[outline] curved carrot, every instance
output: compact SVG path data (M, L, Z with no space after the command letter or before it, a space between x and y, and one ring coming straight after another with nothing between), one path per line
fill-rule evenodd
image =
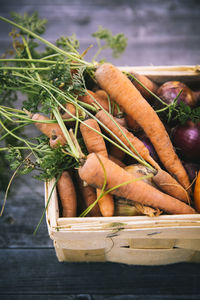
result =
M161 169L159 169L156 175L152 178L154 182L161 190L170 195L176 198L189 204L190 203L190 199L188 194L186 190L170 175L165 171Z
M106 174L106 190L110 190L111 188L118 187L109 192L112 194L132 200L140 203L146 205L161 209L168 213L175 214L194 214L196 213L194 209L185 203L177 199L158 190L144 182L140 180L132 182L135 178L135 177L127 172L122 168L111 161L107 158L103 156L93 153L88 155L86 160L83 166L79 168L79 174L82 180L86 181L88 184L100 189L103 187L105 178L104 171L102 165L104 166ZM131 182L129 183L119 187L119 185L127 182Z
M62 216L65 217L76 217L77 204L76 193L74 185L69 172L68 171L64 171L58 181L57 184L58 193L61 201L62 207Z
M102 136L93 130L94 129L99 132L101 132L100 128L96 120L92 119L86 119L80 126L80 130L85 144L89 153L97 153L107 157L108 155L106 147L105 142ZM98 204L101 212L103 216L108 217L109 217L113 216L114 212L114 201L112 196L110 195L105 195L99 199ZM97 189L97 198L100 194L101 192L102 191ZM88 124L91 128L87 126Z
M52 139L52 145L59 145L59 144L63 146L66 142L66 140L62 131L59 125L60 124L54 123L34 122L35 126L44 134L48 137ZM49 118L40 114L37 113L32 116L32 120L37 121L43 121L50 120ZM53 140L56 140L56 142L53 142Z
M102 110L100 110L96 115L97 119L101 121L104 125L114 133L126 146L134 152L133 148L130 146L132 145L142 157L157 169L161 168L159 166L153 159L150 155L149 151L145 146L142 141L141 141L125 128L118 124L118 127L114 122L109 115ZM129 139L130 143L126 140ZM119 125L120 129L118 128ZM122 132L120 130L121 128Z
M95 73L95 77L99 86L105 90L110 96L113 99L121 106L123 107L124 111L132 117L143 129L151 141L161 161L166 168L179 182L183 187L188 188L190 184L188 176L181 162L175 152L173 146L167 133L164 126L156 113L150 105L142 96L127 77L118 69L111 64L105 63L98 67Z
M200 213L200 171L199 169L197 176L194 189L194 204L197 211L198 212Z
M134 85L139 91L146 100L147 98L147 100L152 98L152 95L144 88L142 86L143 85L147 88L152 92L155 94L156 94L159 87L158 85L149 78L146 76L136 73L129 73L133 75L134 75L135 78L143 84L141 85L133 78L134 77L129 78Z

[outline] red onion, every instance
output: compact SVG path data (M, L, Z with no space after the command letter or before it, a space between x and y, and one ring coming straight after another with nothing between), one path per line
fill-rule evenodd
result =
M182 161L183 165L186 170L188 175L191 182L195 179L196 175L200 169L200 163L198 164L199 163L186 162Z
M151 156L156 162L160 163L159 158L156 152L154 147L151 142L147 136L144 132L141 132L137 134L137 136L144 144L149 151L149 152Z
M191 121L187 121L184 125L178 125L174 128L172 136L172 140L173 144L177 151L177 152L183 160L191 162L200 162L200 122L196 124Z
M191 107L195 107L197 102L197 97L196 93L191 90L187 85L179 81L169 81L167 82L166 82L160 86L157 92L157 94L164 102L168 104L172 103L175 98L177 97L181 90L183 90L182 91L178 98L177 103L178 105L180 102L184 102L187 105Z

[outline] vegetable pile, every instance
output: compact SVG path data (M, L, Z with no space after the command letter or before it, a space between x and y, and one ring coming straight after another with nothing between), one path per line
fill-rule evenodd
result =
M113 36L111 32L101 27L93 35L97 40L99 48L91 62L87 62L84 58L90 47L80 54L78 50L79 43L75 36L58 38L55 45L40 37L45 29L46 21L39 19L36 13L31 16L13 14L14 21L0 17L0 19L15 27L10 34L13 41L12 57L7 57L10 52L0 58L0 119L1 143L0 154L14 171L12 179L19 174L26 174L34 171L36 179L47 181L55 178L59 200L61 217L95 217L99 216L110 217L117 215L139 215L158 216L163 213L168 214L194 214L200 211L200 195L199 191L200 181L200 108L198 91L193 91L183 83L175 81L167 82L160 86L145 76L120 71L117 67L104 61L97 62L97 57L104 48L111 47L116 58L126 48L126 39L123 34ZM18 92L25 95L25 100L19 108L16 103ZM25 129L36 127L35 136L29 136ZM38 41L46 47L43 51L38 49ZM1 211L1 215L5 205L6 196Z

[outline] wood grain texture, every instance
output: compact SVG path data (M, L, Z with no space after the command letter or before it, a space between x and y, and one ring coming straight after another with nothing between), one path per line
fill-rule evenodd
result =
M155 295L178 295L188 295L188 299L192 296L200 296L199 287L200 273L198 264L181 264L165 266L154 266L150 267L132 266L128 266L123 264L107 263L92 263L88 264L84 263L58 263L53 249L21 249L15 250L9 249L7 250L0 250L0 262L2 267L0 270L0 295L28 295L32 294L36 296L49 294L59 296L65 294L69 295L76 293L76 295L81 294L99 295L103 294L114 295ZM5 254L6 260L2 259Z

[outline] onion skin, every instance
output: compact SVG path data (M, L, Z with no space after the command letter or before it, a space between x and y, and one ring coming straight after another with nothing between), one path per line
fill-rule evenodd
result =
M191 121L187 121L184 125L178 125L174 128L172 136L172 142L177 152L184 161L195 162L197 163L200 162L200 122L196 124Z
M156 162L160 164L160 161L158 156L151 142L147 136L144 132L139 132L137 135L137 136L143 143L149 151L149 152L151 156Z
M182 90L181 95L180 93L179 97L177 101L177 104L181 103L179 102L184 102L184 103L192 108L196 106L197 102L197 98L196 93L191 90L188 86L183 83L179 81L168 81L161 85L157 91L157 95L167 104L171 104L176 97L177 97L181 90Z
M199 164L197 163L188 162L182 161L184 168L185 168L190 180L190 182L194 182L193 181L196 177L197 174L200 169L200 162Z

